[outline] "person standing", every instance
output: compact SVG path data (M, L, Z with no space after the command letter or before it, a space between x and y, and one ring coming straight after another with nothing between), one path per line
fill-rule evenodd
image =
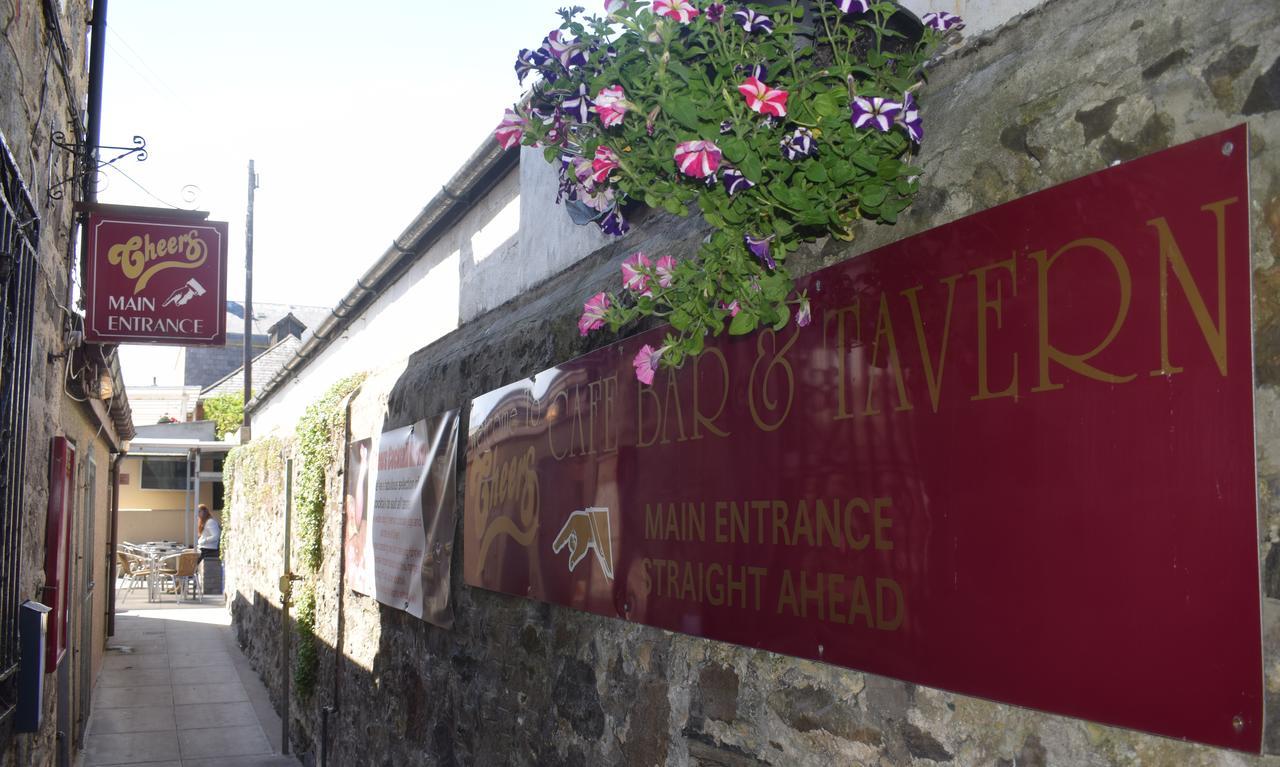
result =
M197 546L199 550L199 561L203 561L207 557L219 558L219 554L221 533L220 524L205 504L199 504L198 509L198 535Z

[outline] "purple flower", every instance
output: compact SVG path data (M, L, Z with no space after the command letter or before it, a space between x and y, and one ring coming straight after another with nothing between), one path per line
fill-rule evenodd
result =
M576 40L567 38L563 30L556 29L550 32L544 40L542 48L547 54L555 58L566 68L586 64L586 56L583 50L584 45Z
M932 28L940 32L945 32L951 30L958 30L964 28L964 23L960 17L946 12L932 12L924 15L921 20L925 26Z
M811 322L812 318L810 302L806 295L800 299L795 318L796 324L801 327L807 327Z
M719 129L720 134L726 134L732 132L733 128L733 122L729 120L725 120L721 122Z
M776 262L771 254L771 243L775 235L760 238L747 234L744 237L744 242L751 253L769 270L775 270L777 266Z
M708 21L712 23L718 23L723 16L725 9L725 4L716 2L708 5L704 12L704 14Z
M630 229L630 225L625 219L621 211L620 206L615 205L605 216L597 222L602 232L614 236L621 236L627 233Z
M752 187L756 184L748 179L742 172L735 168L726 168L722 176L722 180L727 193L732 196L741 191Z
M855 128L862 128L870 125L883 132L888 132L891 128L895 117L902 109L902 104L880 97L855 97L851 105L851 122Z
M902 111L898 118L898 122L904 129L912 141L919 144L923 136L923 130L922 123L914 97L910 92L905 95Z
M836 0L837 7L844 13L848 15L867 13L870 8L870 0Z
M816 157L818 153L817 145L810 130L803 127L798 127L791 133L787 135L781 140L780 145L784 158L790 161L796 161L811 157Z
M739 65L735 67L735 72L744 74L748 77L753 77L764 82L768 82L768 67L763 63L757 63L749 66L745 65Z
M774 30L774 22L767 16L744 6L733 14L734 21L748 33L762 32L771 35Z
M586 83L578 85L578 95L574 97L565 99L561 104L561 111L581 123L588 123L593 105L593 100L588 94Z
M521 84L527 75L534 71L540 70L549 58L546 52L541 49L521 49L518 55L514 67L517 74L518 80Z

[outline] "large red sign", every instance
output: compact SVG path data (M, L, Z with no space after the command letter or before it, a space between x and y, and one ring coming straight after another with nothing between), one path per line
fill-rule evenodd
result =
M800 283L813 299L813 325L719 339L677 373L660 372L652 386L637 385L630 363L642 343L660 344L662 329L594 352L472 401L465 506L465 573L468 584L706 637L823 661L977 696L1236 749L1259 751L1262 731L1262 666L1254 461L1246 129L1242 127L1125 164L954 222L816 273Z
M109 343L154 343L178 345L224 345L225 335L227 223L208 221L183 212L99 205L89 213L85 336L87 341Z

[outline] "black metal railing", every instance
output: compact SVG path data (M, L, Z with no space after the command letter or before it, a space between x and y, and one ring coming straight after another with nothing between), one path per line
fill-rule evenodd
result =
M36 255L39 232L39 222L33 204L4 139L0 135L0 682L15 674L19 658L17 627L21 601L22 532L28 405L33 349L33 320L38 270Z

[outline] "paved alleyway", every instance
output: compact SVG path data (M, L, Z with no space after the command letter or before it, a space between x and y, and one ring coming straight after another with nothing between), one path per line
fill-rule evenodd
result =
M82 767L113 765L143 765L153 767L297 767L299 761L279 754L280 722L257 675L238 648L221 600L206 596L204 603L148 604L144 588L139 588L118 606L115 635L111 640L95 690L85 749L79 762Z

